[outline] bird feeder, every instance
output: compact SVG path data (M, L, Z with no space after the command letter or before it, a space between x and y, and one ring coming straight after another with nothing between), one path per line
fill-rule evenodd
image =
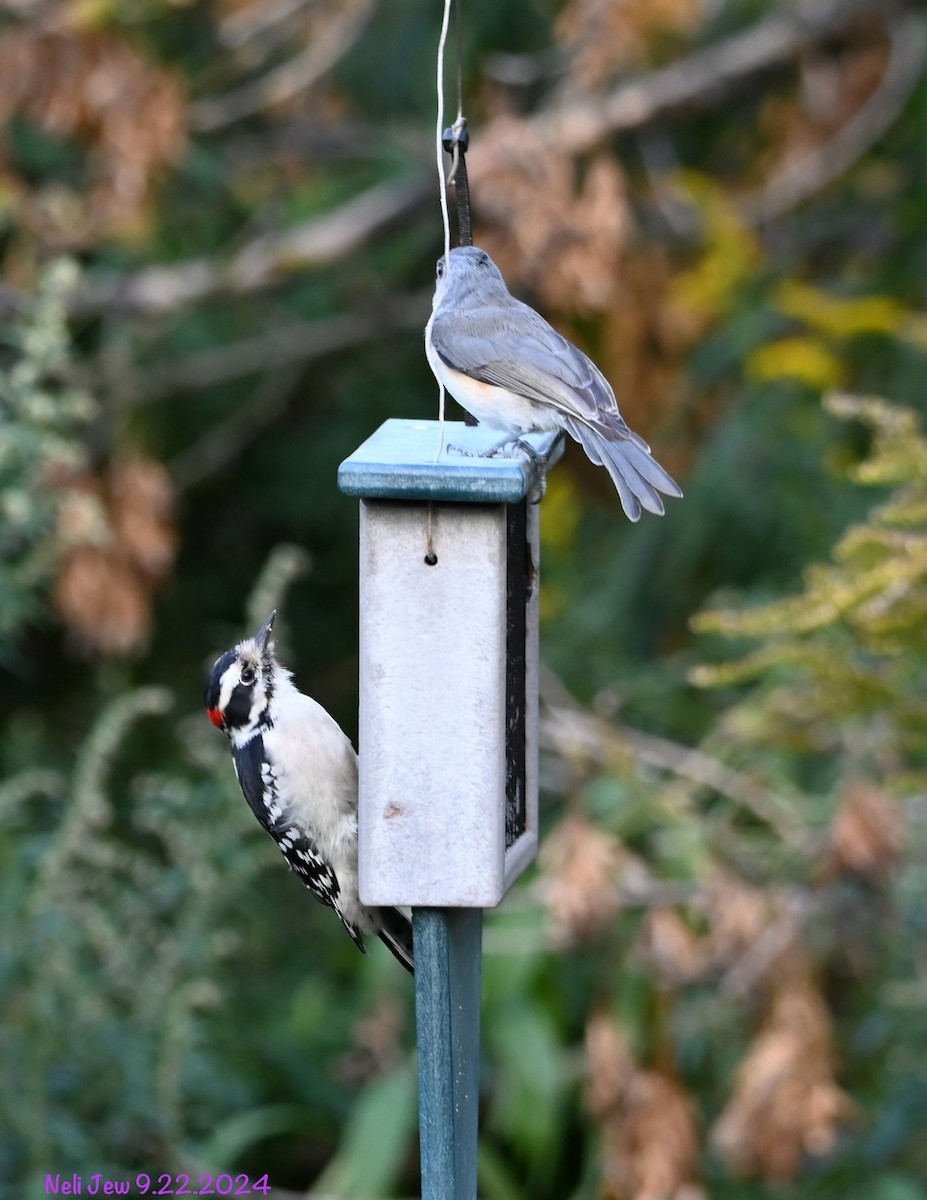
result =
M526 437L538 459L517 449L510 458L484 456L500 439L497 431L451 422L437 422L392 419L387 421L341 465L338 480L341 491L360 498L359 889L364 904L432 908L493 907L535 856L537 844L538 529L539 460L555 460L563 450L557 434Z

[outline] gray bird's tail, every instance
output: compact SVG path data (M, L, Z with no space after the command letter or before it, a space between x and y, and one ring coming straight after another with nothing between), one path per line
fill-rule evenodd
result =
M414 963L411 919L399 909L392 907L386 907L376 910L376 934L395 957L409 972L414 973Z
M622 422L620 427L602 430L594 429L574 419L569 419L563 423L567 431L581 445L592 463L606 467L615 485L625 514L633 522L638 521L643 509L658 515L664 515L664 505L660 494L680 498L683 492L669 474L652 458L649 446Z

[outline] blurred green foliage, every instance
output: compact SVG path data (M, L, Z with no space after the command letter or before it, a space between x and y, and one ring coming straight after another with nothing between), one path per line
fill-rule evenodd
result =
M45 272L33 302L5 331L5 365L0 368L0 586L0 656L9 661L20 627L38 616L54 571L58 513L68 476L85 464L84 434L96 410L89 393L67 383L65 372L72 356L64 304L77 279L76 264L61 259ZM87 522L93 524L93 513L88 511Z

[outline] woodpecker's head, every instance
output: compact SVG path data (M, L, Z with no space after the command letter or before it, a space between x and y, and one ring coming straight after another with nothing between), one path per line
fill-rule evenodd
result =
M259 729L270 724L268 712L278 670L271 633L276 614L274 610L257 634L244 640L218 658L212 669L204 697L206 712L211 721L235 743L243 744Z

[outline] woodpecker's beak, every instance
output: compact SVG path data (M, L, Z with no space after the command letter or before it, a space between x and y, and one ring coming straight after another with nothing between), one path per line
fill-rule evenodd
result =
M271 634L276 615L276 611L274 609L265 623L255 636L254 640L263 654L269 635Z

